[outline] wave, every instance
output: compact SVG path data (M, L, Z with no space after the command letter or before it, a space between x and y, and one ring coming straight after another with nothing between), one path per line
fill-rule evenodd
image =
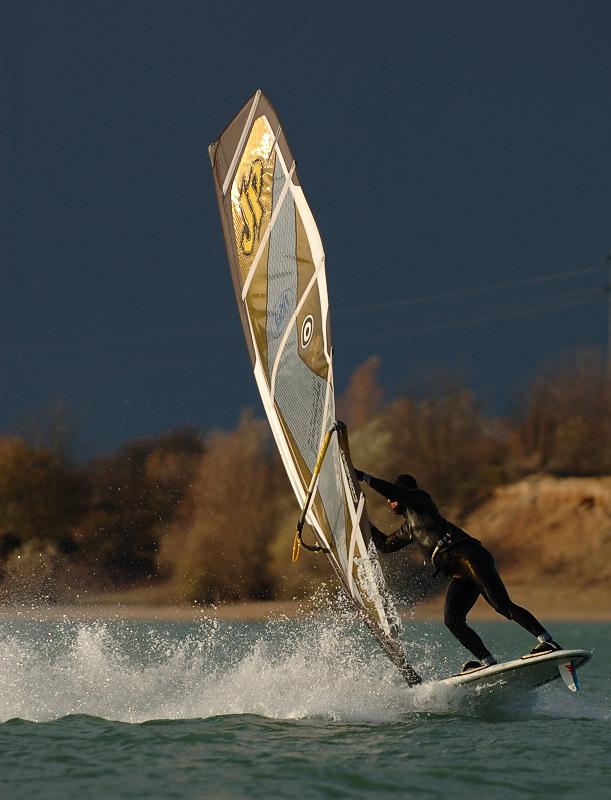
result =
M601 711L589 708L562 688L548 687L538 692L513 693L510 698L476 698L458 689L443 689L431 682L410 689L361 626L341 616L334 618L275 619L264 623L229 623L211 619L188 623L96 622L6 622L1 625L0 651L3 679L0 694L0 720L20 719L46 721L73 715L86 715L110 720L133 723L249 714L280 720L317 719L353 722L400 722L421 714L463 715L497 719L536 716L600 717ZM403 636L413 639L408 648L422 673L438 678L449 673L436 635L424 626L413 625Z

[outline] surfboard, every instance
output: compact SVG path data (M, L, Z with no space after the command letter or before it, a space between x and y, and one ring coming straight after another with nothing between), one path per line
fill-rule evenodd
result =
M478 693L512 689L534 689L561 678L572 693L578 691L579 685L577 670L591 659L591 652L581 649L555 651L538 655L527 655L517 659L455 675L435 682L436 685L451 687L465 687Z

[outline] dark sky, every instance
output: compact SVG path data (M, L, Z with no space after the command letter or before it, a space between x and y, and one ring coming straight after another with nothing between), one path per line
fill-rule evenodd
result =
M319 226L326 250L337 389L341 393L354 369L375 354L383 360L379 376L390 398L425 368L460 368L490 413L504 413L515 388L567 351L594 346L605 352L607 337L606 256L611 248L611 3L607 0L471 0L264 2L173 0L2 0L0 4L2 209L0 287L0 432L20 430L24 420L62 404L73 418L81 457L114 450L130 439L185 426L231 429L246 405L262 412L243 339L226 258L207 149L255 90L261 87L276 108L297 162L300 179Z

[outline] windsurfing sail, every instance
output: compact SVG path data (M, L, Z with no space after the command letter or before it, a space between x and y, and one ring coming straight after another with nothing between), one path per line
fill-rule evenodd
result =
M295 163L276 113L267 98L258 90L209 149L229 263L243 328L261 398L281 457L303 514L299 524L309 523L353 606L410 685L421 681L409 663L399 632L398 618L389 598L371 538L365 503L350 457L345 426L336 421L328 298L325 270L325 256L320 235L297 176Z

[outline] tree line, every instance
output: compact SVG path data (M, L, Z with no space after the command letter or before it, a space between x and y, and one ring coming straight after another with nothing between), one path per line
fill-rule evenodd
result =
M205 433L194 429L171 431L158 437L133 440L113 454L97 457L84 465L74 463L56 424L44 442L17 435L0 435L0 597L3 602L77 602L103 593L148 586L153 596L162 590L165 601L211 603L258 599L281 599L306 596L327 572L325 559L307 554L292 566L290 552L299 510L265 421L247 409L234 430ZM370 359L354 373L344 396L338 399L338 416L347 423L353 460L358 467L389 479L402 472L414 473L420 485L433 495L442 511L456 520L483 501L495 487L539 470L562 475L611 475L611 379L599 354L584 353L555 365L542 368L514 404L510 417L494 419L481 413L475 396L458 377L447 373L430 376L426 386L416 387L387 403L377 378L378 360ZM393 524L380 497L368 497L370 515L389 530Z

